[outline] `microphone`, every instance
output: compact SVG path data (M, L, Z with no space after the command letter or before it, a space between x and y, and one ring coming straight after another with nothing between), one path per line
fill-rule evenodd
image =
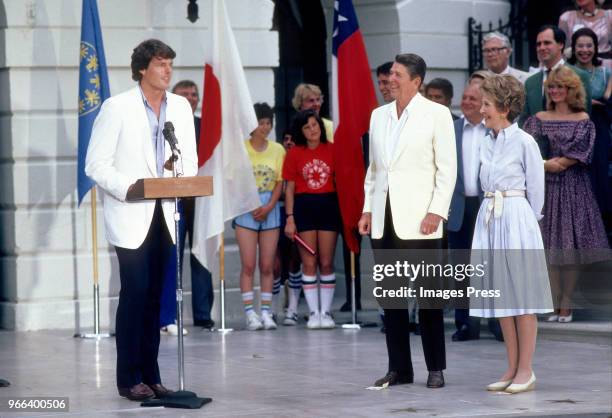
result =
M176 137L174 133L174 127L172 122L168 121L164 123L164 128L162 132L165 139L169 144L173 152L173 153L180 154L180 150L178 148L178 142Z

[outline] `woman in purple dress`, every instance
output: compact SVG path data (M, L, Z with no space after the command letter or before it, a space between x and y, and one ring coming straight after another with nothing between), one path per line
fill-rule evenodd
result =
M595 137L595 127L585 110L585 93L579 77L569 67L561 66L551 72L545 83L545 91L547 102L547 111L540 112L528 119L524 126L524 130L540 140L548 139L549 149L547 158L544 162L546 177L544 215L541 224L545 249L550 251L549 255L550 273L555 313L549 317L547 321L572 322L571 299L579 271L579 265L598 261L598 251L609 247L600 213L590 182L588 165L591 161Z

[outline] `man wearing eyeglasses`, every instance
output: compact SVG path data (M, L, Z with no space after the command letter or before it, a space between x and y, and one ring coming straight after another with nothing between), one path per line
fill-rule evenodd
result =
M529 75L530 74L509 66L509 60L512 53L512 48L508 37L499 32L492 32L484 36L483 41L483 56L485 64L488 70L496 74L508 74L513 76L524 84Z

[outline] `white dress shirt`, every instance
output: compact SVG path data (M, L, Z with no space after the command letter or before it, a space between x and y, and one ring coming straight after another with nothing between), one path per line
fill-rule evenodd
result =
M408 119L409 115L410 109L416 101L412 98L401 114L398 119L396 101L392 102L395 104L390 109L389 116L386 127L386 139L387 137L385 152L386 150L387 163L391 162L402 131Z
M479 192L479 187L478 180L480 165L480 147L484 140L487 134L487 129L482 121L475 125L464 119L462 142L463 173L465 196L478 196Z
M543 73L542 88L543 96L544 94L544 84L547 79L548 74L549 72L554 70L565 64L565 61L562 57L549 71L546 67L542 66L541 69L542 73Z

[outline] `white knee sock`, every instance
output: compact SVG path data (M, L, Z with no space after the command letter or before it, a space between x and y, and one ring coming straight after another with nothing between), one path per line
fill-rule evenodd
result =
M321 312L331 312L331 305L332 305L336 282L334 273L326 275L320 275L321 307Z
M288 305L288 310L293 312L297 312L300 293L302 289L302 272L300 271L297 273L289 273L289 281L288 285L289 289L288 296L289 296Z
M278 302L280 298L281 282L281 278L277 276L274 280L273 285L272 295L271 310L273 314L277 312L278 304Z
M254 296L252 291L248 292L244 292L242 293L242 297L244 308L245 313L248 314L254 311L253 306L253 298Z
M319 298L318 289L316 281L316 276L309 276L303 273L302 278L302 283L306 300L309 308L309 312L319 312Z
M266 312L270 314L271 314L270 310L273 297L272 293L266 292L261 292L260 295L261 305L260 303L262 313Z

